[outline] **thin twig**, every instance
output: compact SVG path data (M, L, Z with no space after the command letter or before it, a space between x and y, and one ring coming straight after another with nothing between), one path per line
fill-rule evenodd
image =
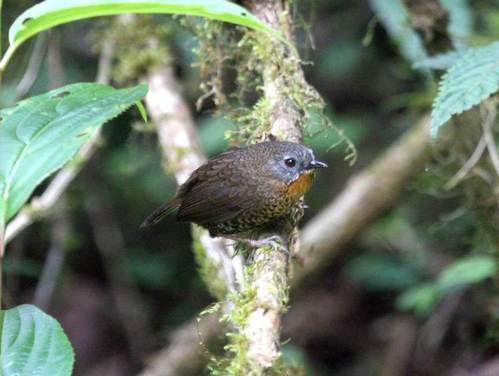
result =
M380 372L380 376L398 376L408 374L407 369L418 332L417 322L413 318L400 315L390 320L387 332L390 337L386 352L383 357L382 366Z
M18 99L24 98L32 87L38 76L40 68L44 59L47 46L47 33L41 33L36 39L26 70L22 78L16 88L16 95Z
M463 165L458 171L444 186L445 189L449 190L457 186L469 173L476 165L479 161L483 154L487 145L485 135L482 135L474 151L467 161Z
M129 271L126 267L125 262L126 243L115 214L106 191L94 182L89 189L85 203L94 239L98 250L102 258L105 271L110 287L111 294L131 352L135 360L139 361L151 345L152 335L146 316L145 305ZM101 180L91 176L89 180L94 181Z
M114 54L115 46L114 40L109 38L104 41L99 55L98 68L96 78L97 83L105 84L109 84L111 76L112 62Z
M199 322L194 319L186 322L176 329L168 336L169 342L168 346L154 354L148 361L147 368L139 374L141 376L169 376L202 374L201 370L205 362L201 354L200 349L219 335L221 335L224 326L220 319L217 315L209 315L201 318Z
M443 340L453 321L459 307L462 303L465 296L466 290L464 287L447 294L434 312L425 323L420 330L417 342L418 352L421 352L420 358L426 358L428 354L435 353L441 345Z
M41 275L36 288L33 300L33 304L44 310L48 309L55 289L56 283L60 275L65 258L65 242L69 232L69 219L67 215L67 209L63 199L63 204L59 203L57 213L53 216L51 226L51 244L42 271Z
M50 90L60 87L64 84L64 71L63 58L61 52L61 35L57 29L49 31L49 40L47 54L48 76L49 86L48 84Z
M487 149L491 159L492 163L497 174L499 177L499 156L494 137L492 130L493 125L497 115L496 105L498 104L494 101L490 101L492 102L487 102L482 106L486 107L486 115L482 121L483 135L485 139L487 145Z
M48 309L52 296L64 262L65 256L64 250L65 246L65 241L69 232L67 213L64 196L58 203L59 210L51 219L52 224L51 229L51 239L52 243L45 260L44 267L36 288L34 298L34 304L44 310ZM48 75L49 87L52 89L62 85L64 80L64 65L61 52L61 46L60 35L57 30L52 30L47 34L49 35L47 49Z

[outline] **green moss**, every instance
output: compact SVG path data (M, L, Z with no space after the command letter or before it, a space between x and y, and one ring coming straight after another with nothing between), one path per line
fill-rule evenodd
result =
M156 67L167 65L172 61L169 43L172 33L172 26L163 19L156 24L155 17L151 15L134 15L129 21L124 22L119 17L110 23L108 18L90 34L89 38L94 50L98 51L102 50L104 41L112 41L114 49L114 55L112 73L111 72L112 79L119 83L124 84L135 82Z
M228 344L223 348L226 352L225 356L214 363L210 367L210 374L215 375L227 375L234 376L259 375L263 374L255 370L250 360L247 356L248 350L248 339L242 333L247 323L248 317L255 309L256 290L249 288L243 292L238 294L234 294L229 297L235 308L232 311L224 316L224 320L228 322L235 329L227 334ZM282 358L280 356L273 365L269 369L265 370L265 375L273 375L278 376L290 374ZM247 277L253 274L255 267L250 265L245 268L245 274Z
M223 316L222 320L228 323L234 329L226 334L227 342L224 348L226 353L223 357L217 358L215 357L211 359L211 364L207 367L211 375L250 375L249 371L252 367L248 358L247 359L248 342L246 337L241 334L241 330L246 324L249 315L254 309L255 290L249 289L241 293L233 293L227 298L234 307L231 311Z
M269 101L266 97L261 97L251 110L245 110L241 107L237 116L234 113L232 116L238 125L238 129L227 132L226 137L230 142L232 144L236 144L254 143L262 140L262 136L270 134L271 124L270 119L271 105Z
M197 103L197 107L200 108L203 101L209 98L213 101L217 108L227 105L227 99L224 88L224 77L232 55L231 48L234 28L229 27L224 23L204 19L184 18L181 23L192 31L196 36L199 43L194 52L198 57L197 62L192 65L198 69L202 80L200 87L203 93Z
M221 279L216 265L212 263L210 259L206 257L205 250L199 240L200 232L204 230L194 224L192 227L193 241L193 249L195 261L198 266L198 271L207 288L211 295L220 301L224 301L227 291L227 287L226 282Z
M237 327L241 328L245 327L249 315L255 308L255 304L254 299L256 295L256 291L250 288L240 293L234 294L229 298L234 305L234 309L231 311L230 315L225 318L227 321L233 324Z
M261 374L253 370L254 368L247 356L248 348L248 338L243 334L250 314L255 311L256 305L256 290L251 287L252 280L259 271L259 269L265 267L265 259L258 260L247 264L244 269L244 277L248 287L243 292L230 294L227 298L233 308L232 310L223 316L223 320L229 324L233 329L226 335L228 343L224 348L225 352L225 356L218 358L213 358L209 368L211 375L257 375ZM282 298L282 311L285 312L288 302L288 291L289 287L284 279L276 274L275 278L268 287L270 289L278 289L277 293L281 294ZM275 375L292 374L280 356L271 368L265 371L265 375ZM258 248L259 253L269 254L276 251L273 247L269 246ZM268 307L273 310L276 307Z
M237 130L228 132L226 136L232 145L247 144L261 141L269 135L276 109L276 103L281 103L285 106L295 108L298 112L297 125L305 136L310 135L312 119L315 123L314 132L334 129L337 133L340 141L346 144L346 158L353 163L356 158L356 151L354 146L341 129L337 128L324 113L325 104L320 95L305 80L302 70L302 60L281 43L271 40L267 35L243 28L224 25L216 22L206 21L189 24L200 41L199 47L195 50L199 61L196 65L199 69L204 82L201 87L204 93L200 100L211 98L219 111L239 125ZM279 97L272 102L264 92L262 84L264 79L263 72L267 82L275 82ZM231 76L235 75L235 85L231 86L223 81L223 77ZM286 139L287 135L276 135L277 139ZM255 95L260 98L254 102Z

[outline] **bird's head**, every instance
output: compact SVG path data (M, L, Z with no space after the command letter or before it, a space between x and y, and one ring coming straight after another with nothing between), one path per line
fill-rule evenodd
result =
M272 170L272 174L279 179L289 184L297 180L303 175L312 173L318 168L324 168L328 166L324 163L316 160L312 150L298 143L286 142L276 142L269 142L269 147L271 151L272 158L268 163L268 167Z

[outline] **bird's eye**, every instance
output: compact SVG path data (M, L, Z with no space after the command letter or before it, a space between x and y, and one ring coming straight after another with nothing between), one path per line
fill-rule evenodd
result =
M286 166L290 168L291 168L295 167L296 163L296 159L292 158L286 158L284 161Z

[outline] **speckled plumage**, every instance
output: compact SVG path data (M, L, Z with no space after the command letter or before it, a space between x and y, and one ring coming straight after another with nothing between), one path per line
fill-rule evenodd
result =
M327 166L321 162L316 161L311 150L298 143L270 141L229 150L213 158L193 172L189 179L180 187L175 198L159 208L146 219L144 225L154 224L170 212L177 210L177 220L193 222L207 228L212 236L238 234L264 231L289 213L313 183L314 168ZM291 168L292 161L296 162Z

